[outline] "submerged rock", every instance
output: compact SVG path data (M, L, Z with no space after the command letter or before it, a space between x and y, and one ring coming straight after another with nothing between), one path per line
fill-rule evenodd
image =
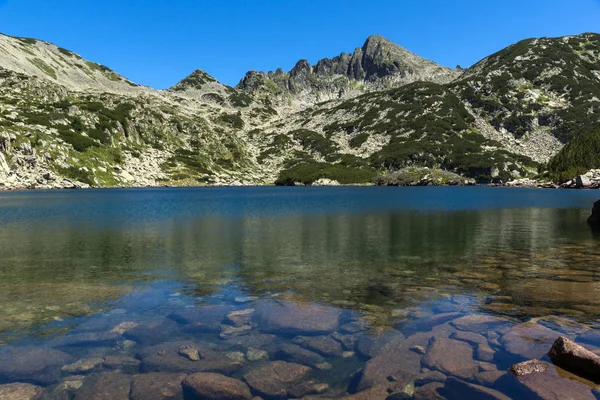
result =
M600 356L577 344L565 337L561 336L554 343L548 355L554 364L559 366L569 371L581 376L587 377L597 382L600 382Z
M474 314L468 315L454 320L450 323L457 329L463 331L478 333L504 325L505 325L509 322L506 320L498 317L482 314Z
M159 343L167 340L175 335L178 329L177 323L167 319L159 319L161 320L150 321L141 323L125 332L125 336L141 344L148 344Z
M201 306L189 307L170 315L169 318L170 318L180 323L187 324L186 330L190 331L207 332L220 332L222 323L228 314L233 311L233 306L223 305L208 305L206 306Z
M187 375L182 373L148 373L148 374L134 375L131 387L131 400L179 400L183 399L183 393L181 384Z
M62 368L62 371L73 374L84 374L89 372L103 364L104 360L103 358L90 358L86 359L82 359L72 364L67 365Z
M184 393L191 398L195 398L207 400L220 400L224 399L233 400L248 400L252 398L249 388L245 383L237 379L214 373L198 373L188 376L182 383Z
M471 346L466 343L450 339L436 338L432 339L425 355L422 361L423 366L433 370L437 370L447 375L452 375L467 379L469 379L479 371L479 367L473 358L473 350Z
M592 393L591 387L585 384L569 379L563 378L554 371L549 370L548 372L538 373L534 373L516 378L521 385L521 390L523 390L523 394L522 398L548 399L567 400L596 400L596 398Z
M214 372L229 375L243 368L243 364L238 361L232 360L223 352L210 350L208 345L190 342L171 342L146 348L137 355L141 360L141 372L185 372L189 373L204 372ZM194 361L185 356L179 355L179 349L184 345L193 346L199 350L203 356L200 360Z
M294 338L293 342L307 349L318 353L326 357L337 357L342 356L343 352L341 344L334 339L330 336L299 336Z
M520 324L514 326L501 337L500 341L504 346L505 350L512 354L520 356L527 359L538 359L544 356L550 348L554 340L557 336L556 332L534 322L529 322Z
M25 347L8 347L0 349L0 381L14 382L15 381L35 383L45 385L55 383L59 381L62 367L73 362L73 357L59 350L47 348L27 346Z
M316 335L328 333L334 331L338 326L341 313L340 309L311 304L306 304L287 302L280 302L266 301L257 306L254 315L255 320L262 331L270 333L289 334L299 335L304 334Z
M325 359L320 355L316 353L293 344L287 343L280 345L275 353L275 358L280 360L302 364L312 367L316 367L320 364L324 363Z
M487 400L510 400L510 398L499 391L463 381L454 377L449 377L446 381L442 392L443 394L448 393L448 397L453 398Z
M289 390L303 379L306 374L311 371L311 368L297 363L289 363L281 361L271 362L252 370L244 375L244 379L251 388L262 396L268 397L285 398Z
M38 400L41 396L44 390L40 387L29 384L21 383L13 383L11 384L0 385L0 399L5 400Z
M132 378L130 375L126 375L119 372L107 372L109 373L104 373L92 375L85 379L82 386L76 393L74 400L129 400L130 388L131 388Z

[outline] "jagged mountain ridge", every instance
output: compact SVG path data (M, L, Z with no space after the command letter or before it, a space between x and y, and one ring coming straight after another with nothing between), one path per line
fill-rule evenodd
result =
M306 60L300 60L290 72L284 72L280 69L269 73L249 71L236 87L256 96L267 96L278 99L281 104L291 100L296 109L302 109L319 102L342 98L349 98L368 92L398 87L416 81L429 81L439 83L449 82L459 76L460 72L443 67L431 61L427 60L380 36L369 36L362 47L356 48L352 54L343 53L331 59L327 58L321 59L313 66Z
M0 185L11 187L63 187L77 181L99 186L231 184L306 183L329 178L344 183L370 182L376 174L408 167L442 168L484 181L534 176L561 147L585 128L599 123L597 101L600 96L599 35L586 34L578 36L552 39L532 39L515 44L479 62L462 74L421 58L380 37L372 37L355 53L319 61L314 67L302 61L289 73L256 73L262 77L255 87L240 84L236 89L222 84L199 69L170 89L159 91L133 84L105 68L96 69L73 53L45 42L0 35L4 56L0 57Z

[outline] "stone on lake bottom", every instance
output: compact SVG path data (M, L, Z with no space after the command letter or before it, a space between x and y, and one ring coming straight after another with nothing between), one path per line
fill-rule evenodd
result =
M118 372L109 372L91 375L84 380L82 385L75 395L74 400L129 400L130 389L132 381L132 377Z
M253 316L261 330L264 332L280 334L293 334L298 335L307 334L314 335L328 333L334 331L338 327L341 310L334 308L311 304L307 304L286 302L263 301L256 307L256 311Z
M131 387L131 400L179 400L183 399L183 395L181 383L185 379L187 375L182 373L149 373L145 374L134 375Z
M358 393L351 395L342 397L339 399L348 400L386 400L389 394L385 385L378 385Z
M62 371L65 372L75 374L84 374L91 371L97 367L103 364L104 360L103 358L91 358L87 359L82 359L72 364L67 365L62 368Z
M281 361L274 361L254 369L244 375L244 379L249 386L255 391L263 396L270 397L283 397L287 396L288 390L302 380L306 374L311 371L311 368L297 363L289 363Z
M299 336L294 338L293 342L301 346L306 349L316 352L326 357L337 357L341 356L343 352L341 344L334 339L330 336Z
M13 382L17 381L24 382L28 382L45 385L58 382L61 374L61 369L64 365L72 363L74 361L73 357L59 350L40 347L25 346L23 347L10 347L0 348L0 380L3 381Z
M505 350L512 354L520 356L527 359L538 359L543 357L551 347L554 340L558 335L555 331L533 322L527 322L514 326L501 337L500 341L504 346Z
M489 315L481 314L473 314L471 315L467 315L460 318L454 319L451 323L457 330L479 333L508 323L508 321L504 319L497 317Z
M325 359L320 355L314 352L305 349L293 344L286 343L279 346L275 354L275 358L280 360L302 364L306 365L310 367L317 367L317 365L325 363Z
M433 370L437 370L447 375L451 375L467 379L471 378L476 373L480 371L478 365L473 359L473 350L471 346L464 342L458 341L452 339L436 338L432 339L425 355L422 361L423 366Z
M496 400L510 400L510 397L496 390L477 385L463 381L454 377L449 377L446 381L443 389L442 390L442 394L448 393L448 397L459 399Z
M249 388L245 383L237 379L214 373L197 373L187 377L182 383L184 393L189 393L191 398L197 398L207 400L221 400L225 399L236 400L248 400L252 398Z
M21 383L12 383L8 384L0 385L0 400L35 400L39 399L43 392L43 388L29 384Z

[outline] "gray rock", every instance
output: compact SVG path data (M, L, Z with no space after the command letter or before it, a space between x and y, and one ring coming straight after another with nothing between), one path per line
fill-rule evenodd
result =
M98 346L112 346L121 338L121 334L114 332L86 332L84 333L80 333L68 335L50 341L50 346L55 347Z
M591 389L588 385L568 379L563 378L555 372L549 371L545 373L534 373L516 378L524 392L523 398L547 399L568 400L597 400L592 393Z
M124 336L141 344L146 345L163 342L176 335L178 328L177 323L171 320L165 319L159 319L159 320L143 322L125 332Z
M62 371L73 374L83 374L88 373L103 364L104 360L103 358L89 358L87 359L81 359L76 362L72 364L66 365L62 368Z
M246 400L252 398L249 388L244 382L223 375L212 373L198 373L189 376L182 382L183 390L187 397L208 400Z
M342 356L343 352L341 344L330 336L299 336L293 339L293 342L307 349L318 353L326 357L338 357Z
M500 341L504 346L505 350L512 354L520 356L527 359L538 359L544 356L549 350L554 340L559 334L534 322L528 322L520 324L514 326L501 337Z
M274 361L266 364L252 370L244 375L244 379L251 388L262 396L268 397L274 397L278 398L287 396L288 390L301 381L311 370L309 367L299 364L280 361Z
M270 333L299 335L306 334L315 335L328 333L334 331L338 326L341 313L340 309L316 305L286 302L280 302L266 301L260 303L256 308L254 315L255 320L262 331Z
M554 364L578 375L589 378L596 381L600 381L600 356L577 344L562 335L554 343L548 355Z
M542 373L547 371L549 367L548 363L537 360L536 359L531 360L512 365L509 370L516 376L525 376L534 373Z
M244 325L248 325L250 323L251 317L255 310L253 309L246 309L244 310L238 310L230 312L225 318L225 322L234 326L239 327Z
M287 343L280 345L275 353L275 358L280 360L302 364L310 367L317 368L318 365L325 363L325 359L320 355L316 353L293 344Z
M140 352L138 356L141 360L140 370L145 373L152 372L184 372L188 373L207 372L214 372L229 375L243 368L243 364L238 361L230 359L224 352L211 350L205 345L197 343L185 342L174 342L157 345L147 348ZM203 356L199 361L193 361L186 357L179 355L179 350L182 345L192 345L199 349Z
M134 376L131 386L131 392L130 396L131 400L183 400L182 382L188 375L181 373L149 373Z
M129 400L130 389L132 381L132 377L118 372L110 372L91 375L85 379L80 389L76 392L74 400Z
M0 400L39 400L44 390L40 387L29 384L23 383L12 383L8 384L0 385Z
M48 348L27 346L25 347L6 347L0 349L0 381L5 381L12 382L16 381L46 385L58 382L61 374L61 369L64 365L72 363L74 361L73 357L61 351Z
M366 358L371 358L383 353L397 346L405 340L405 336L397 330L391 330L393 331L388 331L375 335L364 335L360 337L356 343L355 349L358 354Z
M508 324L507 320L498 317L482 314L473 314L471 315L467 315L463 317L455 319L451 322L453 326L462 331L474 332L477 333L497 328L497 327Z
M325 392L329 389L329 385L315 382L311 380L306 382L301 382L291 387L288 391L288 395L293 398L303 398L310 395L317 395L321 394Z
M140 365L140 361L136 359L131 357L121 356L109 356L104 359L103 363L103 367L109 369L121 369L129 371L137 371Z
M423 366L433 370L437 370L447 375L451 375L467 379L471 379L479 370L478 364L473 359L473 350L471 346L463 342L450 339L439 338L437 339L433 338L430 342L427 352L423 358L422 362Z
M450 399L466 399L489 400L509 400L511 398L498 391L478 385L472 384L456 378L454 377L450 377L446 380L442 394L443 392Z
M227 339L233 337L248 335L252 329L252 326L248 325L235 326L227 325L222 325L221 332L219 336L222 339Z
M357 387L359 391L381 384L387 384L387 377L394 373L402 371L416 375L421 372L421 356L411 351L406 343L394 349L370 359L366 364L361 374Z
M220 332L222 323L228 314L233 311L233 307L226 305L209 305L205 306L188 307L171 315L168 317L180 323L187 324L186 330L201 332Z

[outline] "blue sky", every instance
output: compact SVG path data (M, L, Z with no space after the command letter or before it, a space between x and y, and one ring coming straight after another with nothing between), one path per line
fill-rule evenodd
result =
M276 0L53 0L0 0L0 32L16 36L33 37L49 41L74 51L86 58L107 65L135 82L161 89L171 86L196 69L203 69L225 84L235 85L248 70L275 70L278 66L289 71L300 58L307 58L312 64L322 57L331 57L361 46L369 35L380 34L422 56L447 66L469 66L485 56L519 40L530 37L557 36L587 32L600 32L600 0L463 0L459 1L427 0L310 0L298 1Z

